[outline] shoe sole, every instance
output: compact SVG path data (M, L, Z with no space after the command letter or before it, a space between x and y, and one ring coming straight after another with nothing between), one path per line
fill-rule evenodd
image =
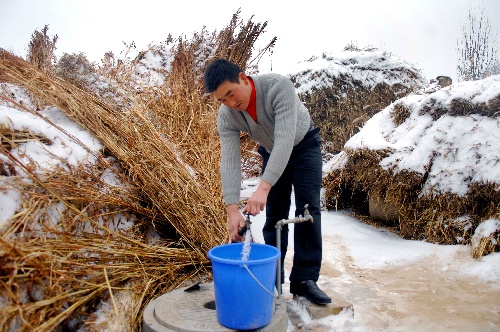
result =
M318 305L323 305L330 304L332 301L331 300L329 301L318 302L313 300L307 296L302 294L296 293L297 294L291 293L295 296L299 296L304 297L311 302Z

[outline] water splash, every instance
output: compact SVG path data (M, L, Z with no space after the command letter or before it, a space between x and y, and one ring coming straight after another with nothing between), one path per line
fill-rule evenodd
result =
M242 250L241 256L241 260L244 261L248 260L249 254L250 256L251 247L250 242L251 244L251 232L249 228L246 231L244 243Z

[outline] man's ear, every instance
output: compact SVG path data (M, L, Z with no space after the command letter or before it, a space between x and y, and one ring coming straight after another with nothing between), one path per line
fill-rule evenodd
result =
M247 76L246 77L245 73L241 72L239 74L239 78L245 85L249 84Z

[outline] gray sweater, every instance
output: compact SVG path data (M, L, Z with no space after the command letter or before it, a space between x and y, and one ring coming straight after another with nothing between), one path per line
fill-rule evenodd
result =
M217 127L221 142L221 163L220 167L224 200L226 205L239 203L241 186L241 159L240 132L247 132L253 140L265 148L270 154L269 160L261 179L272 185L276 183L282 174L289 160L293 147L299 143L312 126L309 113L307 109L300 100L291 81L283 75L270 74L250 76L254 81L256 92L256 110L258 125L246 111L241 112L222 105L219 109L217 121Z

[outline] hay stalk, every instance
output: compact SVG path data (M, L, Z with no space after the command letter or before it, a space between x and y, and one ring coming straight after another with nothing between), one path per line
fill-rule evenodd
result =
M208 249L225 241L227 232L223 218L223 205L220 197L209 194L177 156L174 146L161 136L145 115L144 105L137 105L126 112L117 112L97 98L65 82L38 70L25 61L2 50L0 54L0 79L23 87L30 91L49 103L54 104L92 133L119 159L137 185L171 225L173 225L182 239L202 256L205 256ZM200 231L200 227L209 232Z

